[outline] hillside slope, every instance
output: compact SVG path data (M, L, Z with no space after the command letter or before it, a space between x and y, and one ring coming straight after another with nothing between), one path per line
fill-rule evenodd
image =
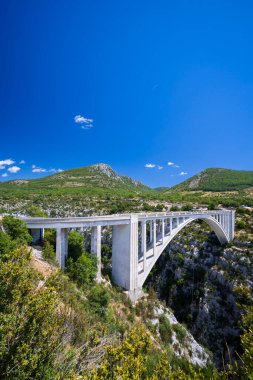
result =
M72 193L88 193L92 190L94 192L104 190L113 191L117 190L128 191L135 193L150 191L152 190L140 182L119 174L108 165L101 163L94 165L68 170L42 178L29 180L16 180L0 183L0 190L7 189L11 191L34 192L38 190L41 192L48 190L52 193L59 192L62 194Z
M209 191L231 191L242 190L248 188L253 187L253 171L248 171L234 170L219 168L210 168L203 171L183 182L171 188L172 191L192 191L196 190Z

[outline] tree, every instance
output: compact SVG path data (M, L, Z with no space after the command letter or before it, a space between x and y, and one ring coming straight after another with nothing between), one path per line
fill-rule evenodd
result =
M6 254L12 250L12 249L16 248L16 243L14 240L13 241L9 235L0 230L0 255L2 254Z
M178 206L172 206L170 209L171 212L175 211L179 211L180 210Z
M26 208L26 214L32 217L47 217L47 213L39 208L40 207L33 205L31 205Z
M27 229L25 222L12 216L4 216L2 220L2 223L4 228L6 232L11 238L19 241L20 243L25 244L30 243L32 242L32 238Z
M230 365L228 370L226 373L228 376L228 378L234 378L252 380L253 378L253 306L246 307L244 316L242 317L243 329L243 333L241 337L241 342L243 350L243 354L241 355L240 360L241 364L235 361L234 365Z
M54 261L55 259L55 253L54 248L47 240L45 243L42 251L42 255L45 260Z
M71 257L67 259L67 263L66 270L70 278L77 283L78 286L83 287L87 286L93 282L96 276L97 270L97 261L96 256L92 255L93 254L82 253L75 262L72 257Z
M109 302L110 296L107 290L100 284L96 284L96 285L92 287L88 295L89 305L91 306L91 310L102 317L106 316L106 310Z
M74 263L85 251L84 246L84 240L83 235L74 230L73 230L69 232L68 241L68 257L73 259Z
M10 252L0 259L0 374L0 379L17 379L21 380L30 379L44 379L59 378L55 364L56 357L65 349L62 343L62 339L65 332L65 317L62 311L62 305L55 290L52 286L38 286L40 278L38 274L31 269L29 265L31 254L29 250L23 246L23 247Z

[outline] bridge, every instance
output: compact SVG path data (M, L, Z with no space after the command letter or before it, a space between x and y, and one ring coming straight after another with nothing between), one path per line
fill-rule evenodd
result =
M138 299L142 293L142 287L148 275L163 251L173 238L186 226L196 220L204 220L216 234L221 244L231 241L234 237L234 228L235 212L230 210L225 210L203 211L195 210L197 211L178 212L140 213L125 214L102 216L59 218L22 218L26 223L31 232L34 242L43 236L43 232L45 228L56 228L56 258L61 268L65 267L65 260L68 254L68 232L70 229L83 228L91 228L91 252L97 256L98 266L97 280L101 281L101 229L106 226L112 226L112 275L114 283L126 290L130 298L134 301Z

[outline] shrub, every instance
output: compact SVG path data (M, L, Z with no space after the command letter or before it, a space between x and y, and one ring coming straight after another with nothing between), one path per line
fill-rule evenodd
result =
M179 211L180 210L178 206L172 206L170 209L170 211L173 211L171 212L175 211Z
M0 258L0 324L1 328L0 341L0 379L41 379L58 378L62 377L55 368L55 361L57 356L64 355L65 347L62 343L62 337L65 332L65 319L60 311L62 307L55 290L53 287L43 287L37 288L39 277L29 266L31 254L27 248L23 247L6 255L3 261Z
M55 261L55 254L54 247L47 241L46 241L43 248L42 252L42 256L45 260L54 261Z
M162 315L159 319L159 331L161 338L164 343L172 343L172 337L173 331L171 327L170 322L166 316Z
M83 253L80 256L75 262L72 257L67 258L67 263L66 270L70 278L77 283L78 286L83 287L87 286L93 282L96 276L97 270L97 257L91 254Z
M12 240L10 236L2 231L0 231L0 255L2 254L6 254L8 253L15 248L16 248L16 244L14 240Z
M33 205L31 205L26 208L26 214L32 217L47 217L47 216L46 212L42 210L37 206Z
M97 314L102 317L106 315L106 312L110 297L109 293L101 284L97 284L93 287L92 287L90 291L88 296L89 304L92 310L93 311Z
M186 336L186 330L182 325L178 324L174 324L173 327L173 329L176 333L178 341L181 343L183 342Z
M187 205L182 206L181 210L184 211L191 211L192 210L192 206L189 204L185 204Z
M56 248L56 229L48 228L50 229L45 229L44 232L44 245L47 242L54 247L54 251Z
M27 229L25 222L12 216L5 216L2 220L3 226L7 234L13 239L17 240L21 243L25 244L30 243L32 242L32 238Z
M85 252L84 247L84 240L83 235L74 230L73 230L69 232L68 239L68 254L69 258L72 258L74 262L75 261Z
M246 222L242 220L238 220L236 223L236 228L240 230L243 229L247 228L246 227Z

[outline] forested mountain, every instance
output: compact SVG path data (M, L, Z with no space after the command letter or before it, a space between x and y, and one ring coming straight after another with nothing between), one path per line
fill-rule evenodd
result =
M89 192L89 190L96 191L107 190L111 190L115 191L120 190L131 191L135 193L148 191L152 190L140 182L128 177L119 174L108 165L100 162L99 164L67 170L51 175L37 179L21 180L14 180L0 183L0 188L4 189L5 188L12 190L20 188L24 191L48 190L49 189L53 192L56 190L62 190L66 193L74 193L76 188L78 192Z
M173 191L191 191L195 190L210 191L233 191L245 189L253 187L253 171L235 170L226 169L220 168L208 168L176 186L170 189Z

